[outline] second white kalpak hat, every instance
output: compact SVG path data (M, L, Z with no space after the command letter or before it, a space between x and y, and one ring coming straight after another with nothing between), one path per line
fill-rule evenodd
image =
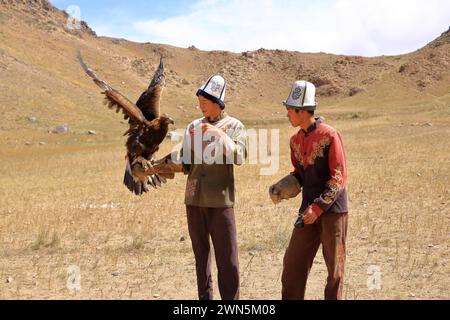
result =
M287 107L303 109L308 110L316 110L316 104L315 97L316 89L313 83L303 80L298 80L300 81L295 81L290 92L289 96L287 100L283 101L283 104Z
M210 77L202 87L198 89L196 96L202 96L216 103L223 109L225 108L225 102L224 102L227 84L225 79L219 75L215 75Z

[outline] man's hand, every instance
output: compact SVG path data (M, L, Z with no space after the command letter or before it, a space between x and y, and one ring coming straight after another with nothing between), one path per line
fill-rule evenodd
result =
M224 131L219 128L214 126L209 123L203 123L201 128L202 130L202 134L203 134L208 131L215 134L216 135L222 136L224 133Z
M304 223L309 225L314 223L318 218L318 217L314 212L312 208L312 206L310 206L305 210L303 220L304 218Z

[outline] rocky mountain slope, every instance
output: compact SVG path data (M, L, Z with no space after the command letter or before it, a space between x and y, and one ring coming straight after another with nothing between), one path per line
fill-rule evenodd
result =
M214 73L220 73L230 81L227 97L229 112L247 120L271 120L284 118L284 110L280 102L287 97L291 83L297 79L311 80L318 88L318 99L321 105L347 105L351 106L392 105L423 102L430 96L447 98L450 91L450 36L448 31L425 47L406 55L369 58L357 56L345 56L320 53L305 53L263 49L239 54L222 51L201 51L192 46L188 48L179 48L168 45L149 43L136 43L121 39L98 37L84 21L80 23L81 28L73 30L67 25L68 15L52 6L47 0L0 0L0 83L1 129L10 130L24 126L26 117L31 114L39 118L43 126L70 121L78 124L104 121L117 120L117 116L102 109L100 96L97 89L83 73L76 60L76 50L80 49L86 61L105 80L134 101L146 86L161 55L165 57L167 68L167 87L163 100L165 111L179 121L184 122L196 115L195 91L208 76Z

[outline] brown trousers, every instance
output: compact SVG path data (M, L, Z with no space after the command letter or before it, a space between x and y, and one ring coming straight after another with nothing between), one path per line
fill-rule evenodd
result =
M304 300L307 279L314 259L321 243L324 258L328 271L328 277L324 295L326 300L341 300L343 289L346 240L348 219L348 213L324 213L313 225L307 225L302 229L294 229L287 249L284 258L282 280L282 300Z
M186 206L188 227L196 263L196 267L198 294L200 300L213 300L212 278L211 273L210 235L213 243L218 273L218 286L222 300L239 300L239 269L237 239L234 211L234 208L206 208L191 206Z

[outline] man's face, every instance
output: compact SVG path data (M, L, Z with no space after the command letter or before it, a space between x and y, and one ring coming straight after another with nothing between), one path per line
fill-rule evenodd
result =
M287 107L287 116L289 120L289 121L293 127L297 127L300 126L301 123L304 116L305 111L300 111L296 112L296 109Z
M199 104L199 106L202 112L204 117L210 118L214 118L218 116L220 114L221 110L219 105L206 98L202 96L198 96Z

